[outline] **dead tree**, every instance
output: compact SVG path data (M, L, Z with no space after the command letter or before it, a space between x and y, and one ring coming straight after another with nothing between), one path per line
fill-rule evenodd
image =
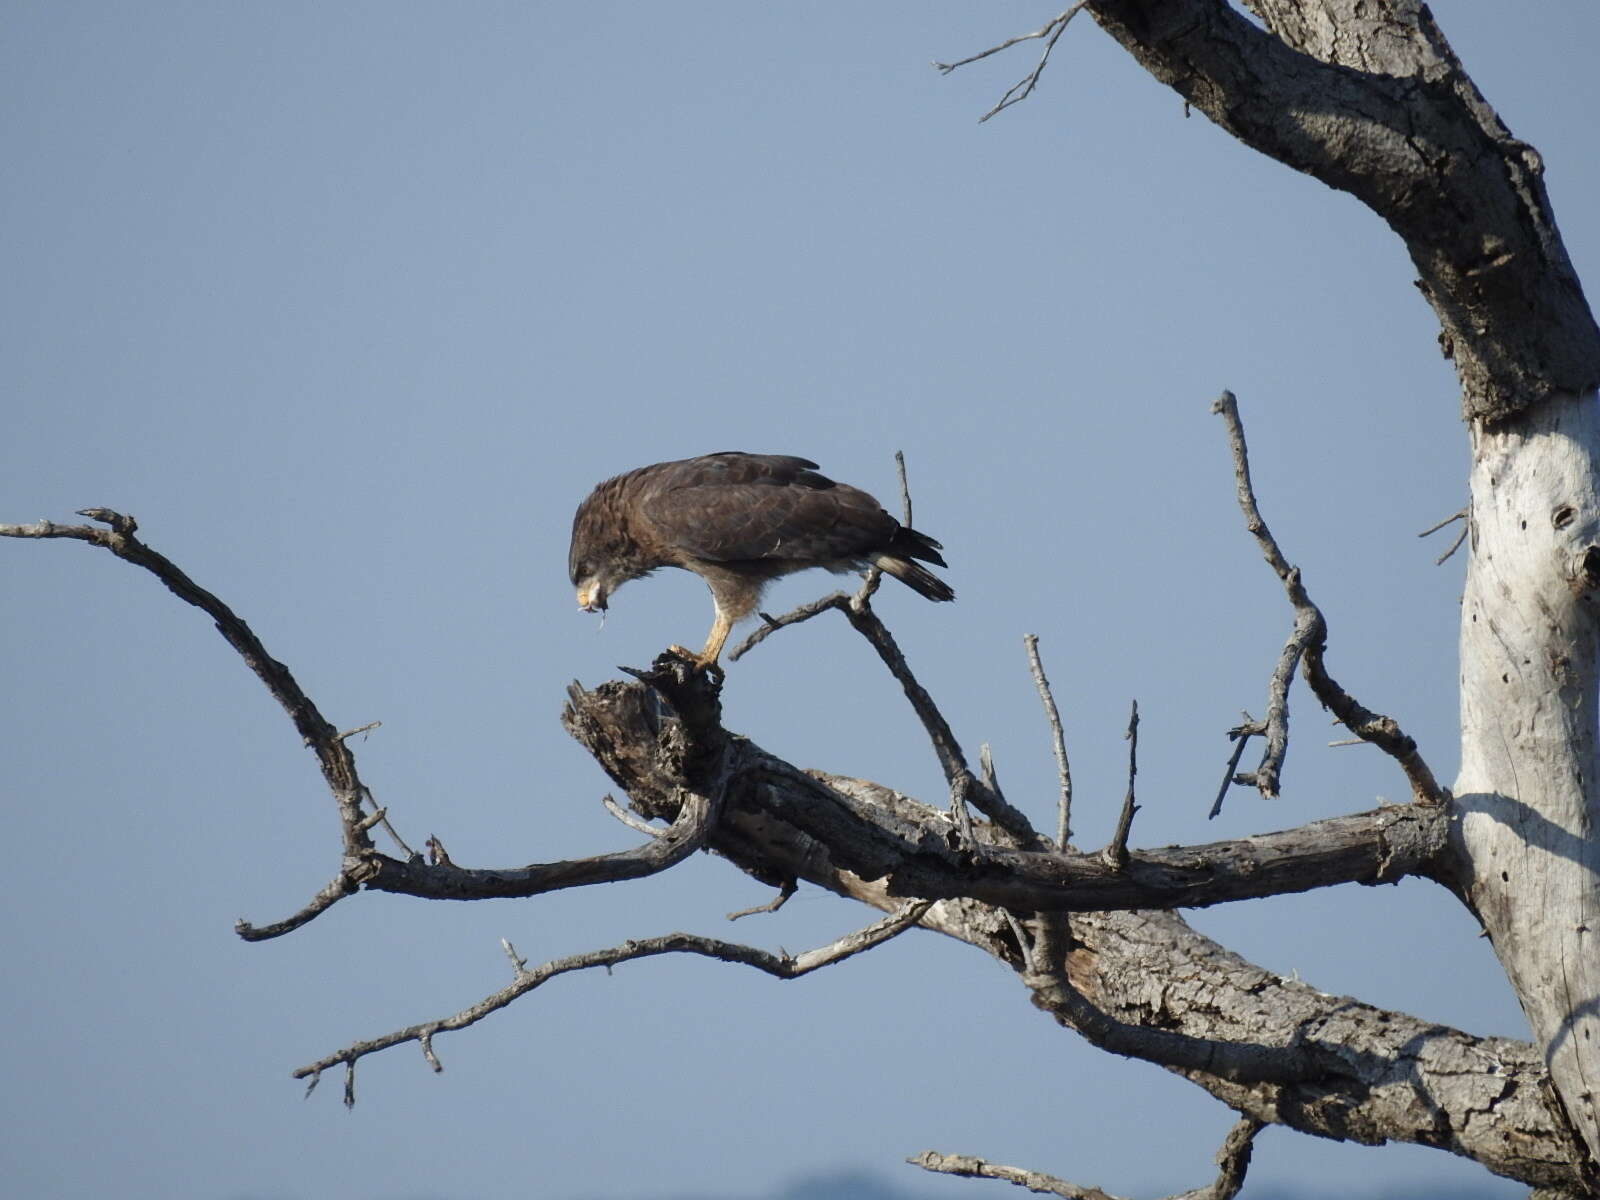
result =
M1228 1197L1239 1189L1255 1131L1268 1124L1364 1143L1407 1141L1454 1153L1555 1196L1600 1195L1600 771L1596 771L1596 587L1600 585L1600 337L1551 215L1536 151L1511 135L1473 85L1424 6L1414 0L1247 0L1257 24L1220 0L1082 0L1042 27L964 62L1031 40L1044 44L1038 64L987 116L1029 94L1072 17L1084 10L1185 102L1252 147L1361 199L1404 240L1458 376L1473 451L1461 644L1462 775L1446 790L1396 721L1361 705L1329 673L1327 622L1265 523L1250 482L1244 435L1231 394L1214 403L1233 453L1241 512L1293 609L1293 628L1270 681L1267 714L1230 732L1237 745L1224 782L1278 794L1289 731L1284 698L1296 672L1350 733L1389 754L1408 785L1409 802L1236 841L1145 851L1129 848L1135 803L1137 710L1130 721L1128 788L1116 834L1103 849L1072 845L1067 750L1035 644L1029 657L1053 727L1062 783L1055 830L1043 833L1004 796L985 756L977 770L870 605L875 580L765 623L741 650L789 624L835 611L860 632L899 682L928 732L950 790L937 804L780 759L724 726L718 682L666 655L631 681L571 689L563 721L628 798L607 808L645 839L634 849L578 860L493 869L456 865L435 838L421 855L400 839L362 785L349 742L229 607L140 540L133 519L105 509L84 510L96 525L3 525L6 537L80 539L154 573L180 598L204 610L287 712L318 760L342 821L340 870L299 912L269 925L239 924L246 941L283 936L361 889L457 900L521 896L654 874L705 848L778 890L771 909L808 883L887 914L831 945L793 956L690 933L643 939L531 967L508 943L511 981L463 1011L345 1046L295 1072L312 1083L342 1066L348 1101L361 1057L412 1042L437 1070L436 1038L475 1023L562 973L670 952L703 955L793 978L917 927L958 939L1010 966L1031 1002L1101 1049L1163 1065L1241 1114L1219 1155L1220 1176L1189 1196ZM1315 990L1252 965L1190 928L1174 910L1410 875L1444 886L1481 921L1530 1020L1531 1041L1480 1037ZM1098 1193L1025 1169L928 1151L911 1160L930 1170L1001 1179L1066 1196ZM1254 737L1265 747L1253 769L1238 768ZM398 850L374 844L381 827Z

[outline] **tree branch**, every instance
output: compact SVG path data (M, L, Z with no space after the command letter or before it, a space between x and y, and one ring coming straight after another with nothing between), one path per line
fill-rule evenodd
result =
M1023 912L1193 907L1350 882L1388 882L1412 874L1429 875L1446 846L1448 825L1443 813L1427 806L1401 805L1319 821L1295 829L1205 845L1130 851L1124 867L1109 866L1099 854L1020 848L991 823L974 825L982 855L967 853L951 816L900 796L892 816L882 806L892 794L863 783L805 772L742 738L709 729L700 734L710 742L729 737L740 749L726 784L730 805L707 839L709 847L725 852L745 836L760 837L767 821L783 821L826 849L834 863L869 880L884 880L899 895L929 898L969 898ZM648 817L676 815L683 783L645 753L644 739L655 745L657 722L646 693L636 685L606 684L593 691L574 690L563 721L629 795L635 810ZM679 741L671 753L686 753Z
M1058 805L1057 846L1064 850L1069 847L1071 832L1072 781L1063 728L1057 706L1038 651L1038 637L1029 633L1023 637L1032 676L1041 699L1050 728L1052 749L1056 761L1059 787Z
M1354 735L1378 747L1398 762L1418 803L1441 804L1446 796L1414 743L1392 718L1365 709L1328 674L1324 661L1327 628L1325 619L1304 588L1298 568L1290 566L1261 515L1253 490L1243 429L1234 395L1225 390L1211 407L1226 423L1235 474L1237 498L1249 532L1255 537L1267 561L1283 583L1295 614L1295 626L1272 677L1266 723L1268 747L1258 771L1236 777L1237 782L1254 784L1268 800L1277 797L1282 760L1287 748L1287 691L1297 659L1303 662L1304 675L1316 696Z
M0 536L19 538L55 538L79 540L107 550L122 559L151 572L180 599L204 611L290 717L297 731L315 754L338 808L347 855L366 853L372 848L359 811L365 791L356 770L354 758L340 732L328 722L300 687L286 666L272 658L249 626L215 595L198 585L168 559L137 539L135 519L105 508L85 508L78 513L110 527L105 529L89 526L60 526L44 520L32 525L0 525Z
M822 947L793 956L783 952L776 954L751 946L679 932L552 960L530 971L508 944L505 949L513 965L513 982L454 1015L408 1026L376 1038L359 1041L292 1072L294 1078L309 1078L308 1091L315 1088L325 1070L343 1063L347 1069L346 1105L354 1104L353 1069L356 1062L367 1055L408 1042L418 1042L430 1066L437 1072L444 1069L431 1045L436 1034L468 1028L561 974L603 966L608 969L623 962L672 953L688 953L745 965L781 979L794 979L873 948L915 925L929 909L931 902L909 902L891 915Z
M1538 152L1512 136L1473 85L1423 4L1345 5L1335 21L1308 21L1296 0L1253 0L1251 6L1271 28L1265 32L1222 0L1089 0L1092 16L1149 72L1241 142L1364 202L1403 238L1420 277L1418 285L1441 323L1441 347L1457 366L1466 417L1497 421L1556 393L1579 394L1600 383L1600 335L1551 213Z
M941 1154L927 1149L905 1161L930 1172L977 1178L990 1178L1012 1183L1038 1193L1055 1195L1070 1200L1119 1200L1098 1187L1076 1184L1037 1171L991 1163L973 1156ZM1246 1117L1237 1122L1215 1156L1221 1173L1213 1184L1167 1198L1171 1200L1232 1200L1242 1187L1251 1156L1254 1136L1263 1126L1262 1122Z
M1138 809L1135 799L1135 780L1137 772L1137 754L1139 718L1137 699L1131 703L1130 718L1125 737L1129 744L1128 780L1124 800L1112 838L1101 854L1102 859L1114 870L1120 871L1128 864L1127 842L1131 832L1132 820Z
M1028 75L1008 89L999 101L978 119L982 124L1004 109L1027 98L1037 85L1056 43L1073 17L1086 6L1089 0L1079 0L1038 30L1013 37L993 47L952 63L934 62L934 67L946 76L960 67L983 59L1027 40L1046 38L1046 44L1036 65Z

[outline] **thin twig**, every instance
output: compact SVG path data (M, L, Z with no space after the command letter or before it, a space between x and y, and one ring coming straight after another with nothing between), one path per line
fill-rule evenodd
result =
M952 63L934 62L936 69L947 75L960 67L983 59L1025 41L1046 38L1046 45L1036 66L1025 78L1007 90L1000 101L980 118L980 123L985 122L1002 110L1026 98L1036 86L1046 66L1057 41L1074 16L1086 6L1088 0L1080 0L1038 30L1011 38L993 47Z
M629 941L613 947L552 960L532 969L518 970L515 981L452 1016L416 1024L379 1037L358 1042L292 1072L295 1078L310 1078L312 1087L322 1072L342 1062L351 1073L359 1058L413 1040L430 1048L434 1035L468 1028L558 975L599 966L609 969L619 963L671 953L688 953L746 965L781 979L793 979L871 949L915 925L932 905L933 901L911 901L883 919L821 947L795 956L686 933Z
M902 522L906 527L914 526L911 494L908 485L906 462L903 450L897 449L894 454L901 498Z
M762 624L758 626L737 646L726 655L730 661L736 661L772 634L785 627L803 622L829 610L848 606L851 598L846 592L838 591L802 605L778 617L774 617L764 612L760 613Z
M1236 772L1250 737L1265 734L1266 724L1254 720L1247 711L1241 711L1244 723L1228 731L1228 737L1234 741L1235 745L1214 803L1208 815L1208 819L1213 819L1220 814L1228 791L1238 780Z
M1063 728L1057 706L1038 651L1038 636L1033 634L1026 634L1024 641L1033 679L1040 696L1051 731L1053 751L1057 767L1059 789L1057 839L1058 847L1066 849L1071 837L1070 818L1072 798L1072 781Z
M1119 1200L1098 1187L1077 1184L1037 1171L994 1163L969 1155L945 1155L929 1150L907 1159L908 1163L932 1172L975 1178L991 1178L1011 1183L1037 1193L1054 1195L1069 1200ZM1167 1200L1233 1200L1242 1187L1251 1157L1254 1137L1264 1125L1253 1118L1245 1117L1234 1125L1214 1158L1220 1169L1217 1179L1204 1187L1168 1197Z
M1034 971L1033 956L1033 945L1022 923L1012 911L1002 908L1001 912L1008 924L1017 943L1021 962L1024 971Z
M363 800L373 805L374 811L364 822L363 828L381 827L394 843L402 856L408 860L417 860L418 856L407 844L387 818L387 809L379 806L371 789L363 785Z
M1005 1181L1038 1193L1062 1197L1066 1200L1120 1200L1096 1187L1078 1185L1038 1171L995 1163L971 1155L944 1155L932 1149L907 1158L906 1162L927 1171L971 1178L985 1178Z
M1469 536L1470 532L1470 524L1464 526L1450 546L1434 560L1434 565L1440 566L1456 553Z
M763 904L740 910L729 912L726 916L730 922L751 915L776 912L796 894L798 885L797 880L790 878L784 880L774 898Z
M989 789L991 793L1002 798L1004 794L998 781L997 769L993 759L992 747L988 742L980 743L979 759L980 767L980 778L985 787Z
M513 966L514 975L520 978L527 971L526 959L519 954L514 946L508 939L502 938L501 942L502 948Z
M1466 521L1470 516L1470 505L1457 511L1417 534L1418 538L1424 538L1444 528L1448 525L1459 520Z
M972 773L953 732L932 698L916 679L889 630L868 605L859 611L847 606L843 611L854 628L864 636L878 653L881 660L898 681L929 736L951 791L953 808L959 809L961 802L969 802L1024 845L1037 846L1041 840L1024 814L984 787Z
M242 919L235 921L234 930L241 939L251 942L267 940L281 936L301 927L347 895L357 890L357 883L346 874L341 873L317 892L309 903L288 918L265 926L256 926Z
M1129 758L1127 790L1114 835L1101 855L1107 863L1119 869L1127 865L1128 858L1127 844L1133 818L1139 807L1135 802L1135 779L1137 771L1137 750L1139 718L1136 698L1131 705L1129 724L1125 736L1129 743Z
M864 573L862 585L850 600L850 607L857 612L866 605L877 591L881 583L883 571L875 562ZM896 449L895 458L902 503L902 524L909 528L912 524L910 495L907 480L904 452Z
M601 797L601 803L614 818L629 828L653 838L661 837L666 830L651 825L621 807L609 793Z

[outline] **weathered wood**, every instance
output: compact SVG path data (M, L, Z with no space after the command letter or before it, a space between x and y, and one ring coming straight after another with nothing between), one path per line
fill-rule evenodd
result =
M1461 658L1462 767L1456 786L1463 890L1488 931L1549 1064L1569 1117L1600 1158L1600 828L1596 742L1597 671L1600 667L1596 588L1600 586L1600 407L1593 394L1535 410L1509 427L1474 431L1470 557L1462 615Z

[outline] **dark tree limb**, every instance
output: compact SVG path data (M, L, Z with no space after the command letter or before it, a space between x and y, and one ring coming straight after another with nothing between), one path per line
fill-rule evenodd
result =
M1535 1184L1570 1184L1574 1142L1539 1094L1544 1067L1529 1043L1479 1038L1332 995L1252 966L1196 933L1172 912L1089 911L1074 917L1066 972L1073 991L1112 1028L1146 1026L1175 1036L1140 1044L1156 1062L1169 1050L1177 1061L1165 1064L1248 1116L1320 1136L1364 1141L1411 1140L1472 1157L1494 1171ZM1084 893L1126 886L1173 850L1130 853L1127 870L1113 873L1093 855L1071 856L1007 848L993 824L975 823L976 836L990 840L981 858L961 854L950 814L866 781L802 771L745 742L744 771L730 782L728 804L707 846L759 880L795 878L890 912L911 896L938 899L920 924L977 946L1022 974L1039 958L1039 947L1013 932L1008 912L1097 907ZM1273 881L1260 894L1301 889L1320 856L1367 863L1362 877L1380 880L1430 870L1446 832L1446 814L1436 806L1404 805L1234 844L1242 854L1221 870L1228 891L1255 887L1263 868ZM563 719L646 817L667 814L673 802L671 769L653 750L658 733L637 685L607 684L574 698L584 709ZM1218 843L1185 860L1196 871L1216 871L1229 843ZM1255 854L1278 838L1283 855L1273 866ZM1057 1018L1084 1011L1067 996ZM1354 860L1331 848L1346 838L1354 852ZM1075 897L1064 893L1061 870L1071 874ZM1206 890L1181 888L1187 905Z
M1473 84L1423 4L1306 5L1300 0L1251 0L1250 6L1269 27L1263 30L1222 0L1090 0L1090 14L1151 74L1241 142L1362 201L1402 237L1419 275L1418 286L1441 323L1441 349L1455 363L1467 418L1501 420L1556 394L1580 394L1600 384L1600 335L1553 218L1538 152L1512 136Z
M950 816L908 800L905 812L893 818L882 809L884 791L863 783L805 772L740 737L707 731L707 738L731 737L740 751L727 785L730 803L706 844L723 852L725 834L777 818L826 848L837 864L869 880L885 880L900 895L944 899L967 898L1020 911L1091 911L1118 908L1198 907L1349 882L1391 882L1409 874L1430 875L1448 842L1448 823L1444 814L1428 806L1400 805L1315 822L1280 832L1195 846L1130 851L1121 868L1108 864L1100 854L1017 848L994 824L974 824L982 855L968 854ZM563 718L571 732L594 753L644 817L672 817L681 805L681 785L630 739L659 736L646 692L631 685L607 684L593 691L575 690Z

